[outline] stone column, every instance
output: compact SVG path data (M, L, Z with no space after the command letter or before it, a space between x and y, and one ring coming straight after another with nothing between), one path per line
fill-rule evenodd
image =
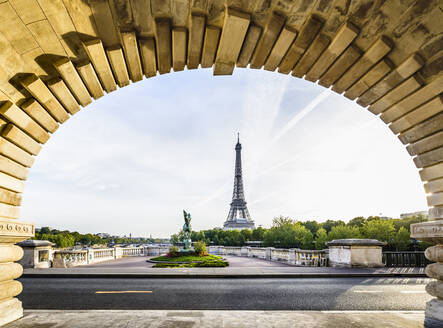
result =
M438 207L430 210L430 217L436 220L414 224L411 225L411 237L424 241L435 243L436 245L426 249L425 255L430 261L437 262L426 266L426 274L430 277L436 279L436 281L430 282L426 287L426 291L435 298L428 302L426 306L425 319L425 327L432 328L443 327L443 207Z
M267 260L271 260L272 258L272 250L276 248L271 247L267 247L265 250L265 259Z
M296 249L289 249L288 263L294 265L296 264Z
M23 316L23 312L22 303L15 297L22 292L22 284L14 279L18 278L22 275L23 269L21 265L13 262L20 260L23 255L23 251L21 247L14 244L34 236L34 224L23 222L13 219L0 218L0 326L20 318Z

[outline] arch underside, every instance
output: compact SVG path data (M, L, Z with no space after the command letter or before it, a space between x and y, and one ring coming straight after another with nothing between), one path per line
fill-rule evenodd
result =
M173 71L213 67L214 75L230 75L236 66L270 70L316 82L358 103L382 119L407 148L424 181L431 218L443 218L443 72L443 15L439 1L308 0L301 1L139 0L0 0L0 217L7 221L19 217L19 208L27 174L42 146L61 125L83 107L106 94L137 81Z

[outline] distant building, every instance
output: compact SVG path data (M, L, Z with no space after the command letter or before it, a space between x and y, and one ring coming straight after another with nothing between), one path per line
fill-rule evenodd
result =
M106 233L98 233L95 235L101 238L109 238L110 236L110 234Z
M244 194L242 174L241 151L242 148L238 136L238 141L235 148L236 153L235 170L234 187L232 201L230 205L230 210L227 218L223 226L223 230L232 230L236 229L240 230L245 229L255 229L255 225L253 220L251 218L249 212L247 208L245 199Z
M421 215L427 218L428 216L428 211L415 211L417 212L406 213L400 214L400 218L406 218L408 217Z

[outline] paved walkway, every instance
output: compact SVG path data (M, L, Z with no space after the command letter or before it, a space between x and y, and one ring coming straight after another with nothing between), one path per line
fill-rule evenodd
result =
M145 261L148 259L153 257L126 257L120 259L108 261L90 265L82 266L80 267L95 268L151 268L155 264ZM254 268L263 267L293 267L290 265L285 263L272 261L267 261L263 259L234 256L223 256L228 260L230 268L245 267L256 267Z
M29 269L24 270L24 277L72 277L76 276L91 277L102 277L106 276L119 277L131 277L172 278L176 277L183 278L200 278L204 277L211 278L236 277L245 278L270 278L277 277L279 278L326 277L426 277L424 268L344 268L322 267L302 267L294 266L279 262L275 262L254 258L230 256L226 256L231 266L223 268L152 268L153 264L146 261L148 257L132 257L104 262L92 265L69 268Z
M393 328L423 328L424 312L420 311L157 311L141 311L99 310L87 311L27 310L23 318L4 327L7 328L82 328L86 327L91 328L124 328L128 327L135 328L256 328L355 328L370 328L374 327Z

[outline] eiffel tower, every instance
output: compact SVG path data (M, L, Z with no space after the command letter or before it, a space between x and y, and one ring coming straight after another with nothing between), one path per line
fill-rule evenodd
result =
M255 225L253 220L251 218L249 212L247 208L245 199L244 194L242 174L241 153L242 147L239 140L239 133L238 135L238 140L235 149L236 153L234 185L232 201L230 205L230 210L227 218L223 225L225 230L232 230L236 229L240 230L245 229L255 229Z

